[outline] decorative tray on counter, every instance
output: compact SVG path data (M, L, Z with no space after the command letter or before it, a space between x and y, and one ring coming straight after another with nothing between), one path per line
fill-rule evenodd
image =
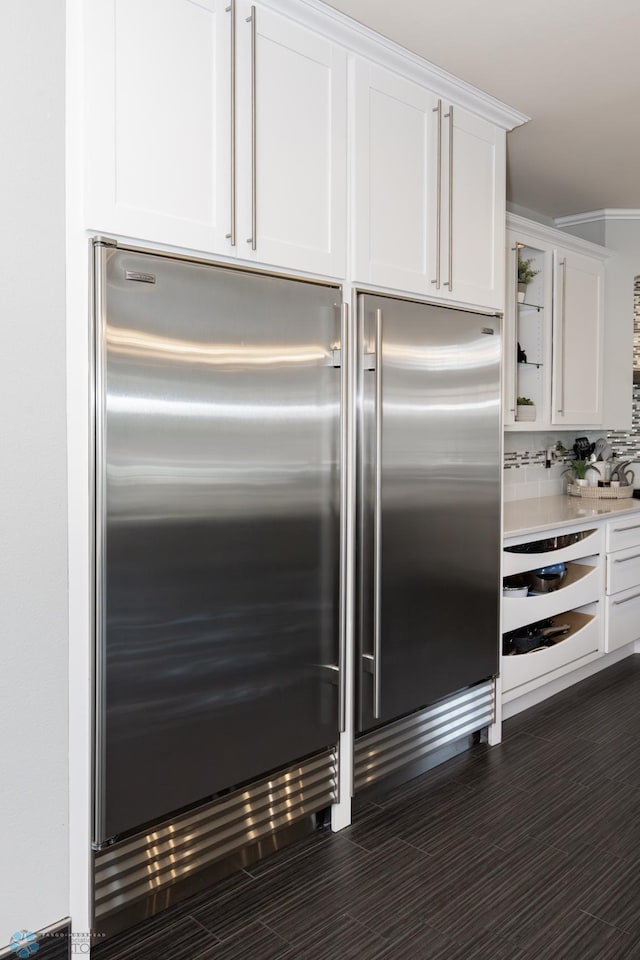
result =
M571 483L567 483L567 495L577 497L592 499L614 499L629 498L633 496L634 487L630 485L615 487L605 487L581 486Z

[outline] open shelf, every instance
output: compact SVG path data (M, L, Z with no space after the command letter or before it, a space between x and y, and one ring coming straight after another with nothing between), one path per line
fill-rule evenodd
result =
M528 302L519 302L518 307L523 315L527 310L538 313L544 310L544 306Z
M545 593L531 594L525 597L515 597L503 596L503 631L507 632L549 617L555 617L564 609L583 605L599 595L602 589L602 570L597 564L596 558L585 558L585 561L567 563L567 574L561 586L556 590ZM538 565L530 565L529 570L535 569Z
M568 633L553 639L553 644L526 653L502 656L502 671L503 691L507 692L526 687L530 689L547 682L556 671L564 672L575 667L575 662L587 657L592 658L599 654L601 646L602 621L600 602L593 602L580 609L565 610L553 616L554 626L567 624L571 627ZM518 696L524 691L519 689L511 696Z

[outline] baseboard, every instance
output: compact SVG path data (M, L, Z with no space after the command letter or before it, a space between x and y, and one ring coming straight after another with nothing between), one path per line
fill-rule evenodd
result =
M68 917L36 932L24 929L19 929L10 934L12 941L5 947L0 949L0 960L15 960L22 957L32 957L38 960L71 960L72 955L83 954L88 955L89 949L90 933L86 934L86 949L82 951L82 945L77 934L72 938L71 931L71 922ZM75 944L76 950L71 949Z
M503 704L502 711L502 719L505 720L529 708L538 704L575 684L640 651L640 642L628 645L589 663L576 670L539 687L520 697Z

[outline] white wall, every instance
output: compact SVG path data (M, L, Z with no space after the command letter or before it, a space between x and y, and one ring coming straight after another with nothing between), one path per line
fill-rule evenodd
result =
M65 364L64 107L64 72L65 12L63 0L32 0L4 5L0 17L0 81L2 89L0 280L0 570L0 844L3 881L0 902L0 947L7 943L14 930L23 927L36 930L68 915L67 533Z

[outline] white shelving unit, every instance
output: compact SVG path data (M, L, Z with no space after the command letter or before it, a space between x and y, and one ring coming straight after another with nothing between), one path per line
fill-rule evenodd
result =
M604 535L600 524L543 531L534 535L512 538L505 541L503 556L503 577L527 573L552 564L566 563L567 574L560 588L550 593L517 598L503 597L503 634L551 618L555 625L569 624L569 632L558 637L552 645L521 654L502 656L502 690L504 703L515 699L603 655L604 624L603 601L604 579Z

